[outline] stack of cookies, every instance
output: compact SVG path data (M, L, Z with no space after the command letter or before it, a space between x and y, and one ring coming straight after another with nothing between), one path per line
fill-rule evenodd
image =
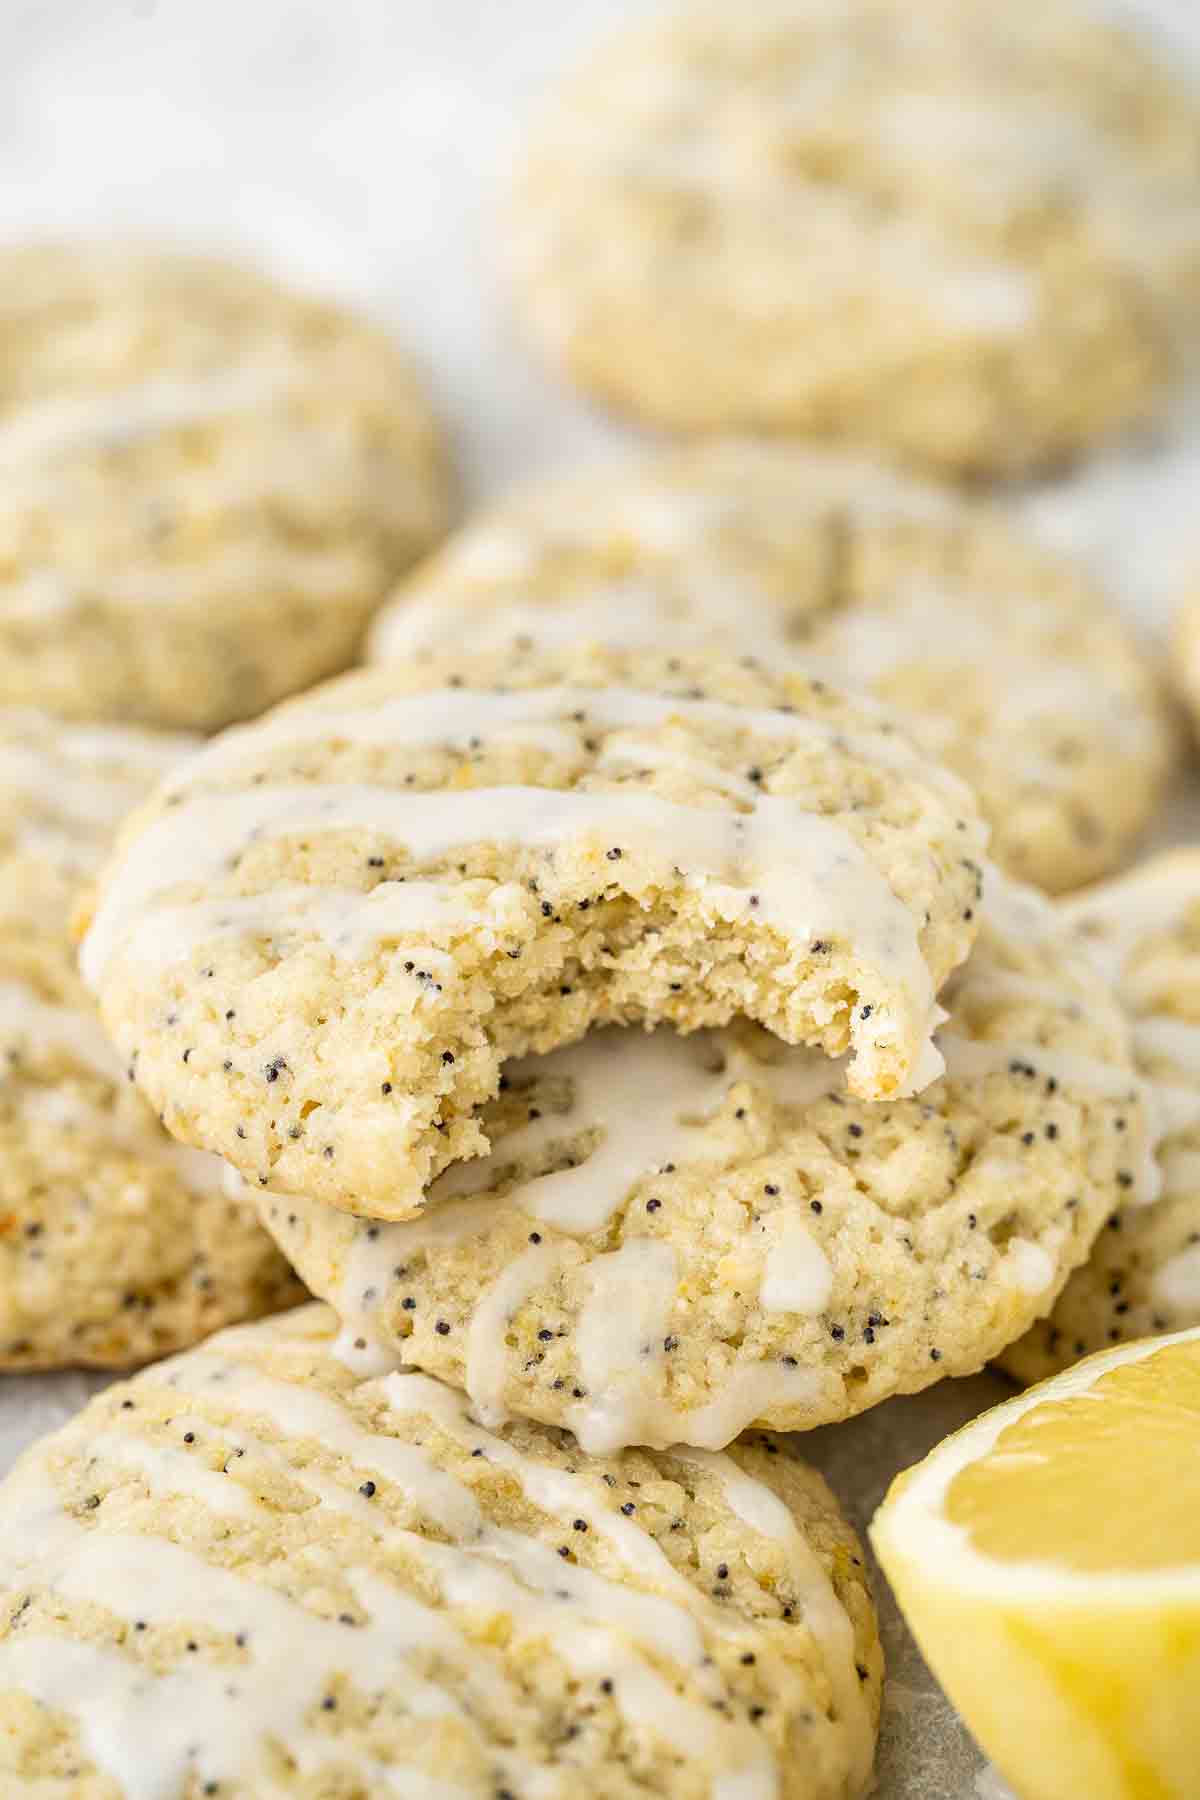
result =
M821 1485L772 1433L814 1426L983 1363L1041 1318L1121 1200L1153 1184L1151 1147L1124 1019L1047 901L983 863L985 831L971 791L876 704L747 656L579 641L473 651L413 650L219 737L169 776L125 829L89 914L81 962L122 1060L175 1137L223 1157L325 1309L238 1332L138 1378L26 1461L8 1491L23 1620L0 1648L13 1685L63 1726L41 1738L13 1721L30 1775L80 1753L127 1786L129 1745L166 1792L260 1777L297 1793L311 1777L410 1792L777 1793L860 1794L869 1772L882 1666L858 1551ZM80 1695L97 1687L128 1725L101 1755Z
M538 485L478 516L409 574L445 528L447 479L437 434L406 365L373 327L239 270L158 252L41 247L0 257L0 521L9 563L0 634L0 1365L143 1369L26 1455L0 1489L0 1789L53 1800L567 1800L856 1800L870 1789L884 1667L861 1547L794 1434L998 1360L1026 1380L1121 1338L1200 1323L1200 862L1187 850L1119 874L1161 806L1180 741L1158 674L1086 575L982 504L875 462L880 448L954 475L1035 470L1141 414L1173 361L1180 291L1200 273L1200 129L1170 85L1039 8L1017 30L957 0L762 12L708 12L628 38L575 86L534 145L518 182L517 284L533 326L588 386L678 430L756 428L859 439L860 451L721 439ZM1079 128L1041 146L1042 184L1001 131L1050 95ZM834 289L795 305L799 239Z

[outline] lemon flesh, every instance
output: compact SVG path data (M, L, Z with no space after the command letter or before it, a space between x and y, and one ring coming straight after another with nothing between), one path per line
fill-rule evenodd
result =
M1074 1571L1103 1573L1200 1566L1200 1343L1183 1343L1109 1371L1083 1392L1035 1407L1002 1431L991 1454L954 1477L947 1494L947 1515L984 1555L1011 1562L1046 1561Z
M1200 1331L1100 1354L970 1424L896 1481L871 1527L874 1546L922 1651L974 1733L1021 1800L1195 1800L1200 1794Z

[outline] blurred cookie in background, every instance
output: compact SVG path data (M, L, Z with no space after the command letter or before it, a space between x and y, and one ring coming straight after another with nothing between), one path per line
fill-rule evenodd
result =
M1158 1180L1113 1213L1088 1262L1071 1278L1052 1313L1000 1359L1005 1367L1025 1380L1038 1380L1087 1354L1118 1342L1200 1326L1200 848L1169 850L1104 887L1065 903L1060 910L1132 1016L1135 1053L1157 1129Z
M78 885L92 875L122 817L183 754L189 740L127 729L67 726L34 712L0 712L0 1369L131 1366L196 1341L218 1326L297 1302L303 1290L215 1159L178 1146L163 1131L108 1043L76 968L67 920Z
M447 475L439 437L413 373L384 332L329 302L289 291L255 272L214 260L143 247L56 243L0 250L0 703L39 704L61 715L207 730L246 716L352 662L370 614L391 581L440 534L447 510Z
M650 461L588 471L526 487L468 524L399 589L372 629L372 656L401 662L431 648L519 649L597 636L624 645L704 646L757 659L774 671L789 663L873 694L919 719L927 746L973 786L991 828L991 855L1007 872L1051 891L1069 890L1109 873L1128 856L1159 805L1176 756L1177 735L1157 673L1094 583L1066 556L1044 548L990 510L844 454L726 441L660 455Z
M521 312L534 339L586 391L631 416L683 433L745 428L862 441L954 477L1016 476L1056 465L1152 413L1176 358L1176 332L1191 330L1200 276L1200 111L1133 36L1061 0L932 0L915 8L903 0L769 0L749 8L700 3L628 28L564 83L528 140L507 219L508 254Z

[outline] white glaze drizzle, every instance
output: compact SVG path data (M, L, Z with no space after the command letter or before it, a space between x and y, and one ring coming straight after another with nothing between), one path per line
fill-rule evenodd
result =
M651 578L641 577L619 583L600 581L581 597L569 601L555 597L546 603L505 601L502 606L482 606L471 595L459 600L439 591L405 597L382 613L371 639L375 661L399 661L419 650L453 645L456 631L470 630L473 648L485 651L523 643L556 650L591 638L625 648L661 648L684 626L727 650L734 636L742 653L765 657L778 653L784 641L782 635L744 616L744 608L754 600L730 578L727 587L671 605L669 595L658 593ZM728 604L735 597L741 606ZM691 617L694 604L699 616Z
M84 839L111 837L123 819L145 795L149 781L138 773L82 773L65 759L21 743L0 743L0 785L27 801L39 802ZM164 757L163 769L169 765Z
M974 1081L1024 1065L1033 1069L1038 1080L1054 1079L1064 1086L1116 1100L1128 1100L1131 1110L1128 1152L1133 1183L1129 1196L1131 1204L1150 1205L1161 1193L1162 1179L1157 1157L1158 1146L1168 1133L1162 1118L1162 1093L1130 1069L1073 1051L1046 1048L1035 1043L974 1040L943 1032L938 1039L946 1062L947 1078L954 1081Z
M164 970L183 960L201 943L208 947L225 940L246 941L258 938L281 944L308 932L320 939L330 951L353 962L383 944L432 927L451 936L460 929L493 926L499 937L520 889L514 884L501 884L473 908L459 890L436 880L384 881L370 891L285 885L266 893L155 907L138 925L135 955L140 967ZM425 963L438 963L448 971L451 965L445 953L430 945L412 946Z
M865 1722L865 1704L855 1668L854 1636L851 1621L810 1545L804 1541L789 1510L773 1491L746 1474L731 1456L698 1449L676 1449L682 1459L718 1478L727 1504L751 1531L786 1544L793 1567L804 1570L805 1603L804 1616L826 1647L839 1646L842 1654L828 1658L839 1710L844 1716L857 1719L861 1728L854 1736L856 1766L851 1776L851 1791L866 1784L873 1760L869 1730L861 1729Z
M377 1315L395 1292L397 1273L417 1254L486 1234L499 1209L518 1209L533 1222L581 1240L605 1230L636 1184L672 1164L701 1169L709 1146L702 1131L739 1081L797 1115L844 1085L844 1066L803 1049L784 1049L770 1062L761 1061L730 1032L699 1033L685 1039L664 1028L656 1032L594 1031L573 1047L508 1065L510 1104L518 1117L523 1088L536 1077L567 1087L565 1111L542 1100L535 1114L499 1137L489 1156L452 1166L433 1183L420 1220L386 1225L337 1220L330 1295L346 1325L339 1349L351 1366L367 1370L384 1352L377 1337ZM589 1451L604 1452L626 1443L724 1445L772 1408L811 1401L818 1384L812 1371L778 1362L735 1365L722 1377L716 1397L701 1407L680 1410L668 1400L664 1353L679 1274L666 1245L648 1235L626 1237L619 1252L603 1250L589 1259L590 1294L575 1328L583 1398L563 1402L561 1415ZM1153 1198L1160 1178L1143 1110L1147 1086L1127 1064L1010 1039L995 1041L967 1036L976 1003L993 995L1027 997L1027 977L1010 989L1004 969L983 948L956 981L954 1004L963 1021L938 1032L949 1080L967 1085L1028 1068L1068 1090L1129 1102L1126 1146L1138 1199ZM747 1235L745 1280L758 1281L761 1304L803 1317L823 1310L833 1290L833 1269L811 1235L806 1214L784 1199ZM521 1256L510 1286L505 1272L475 1305L486 1305L486 1322L468 1321L465 1384L489 1418L501 1418L512 1351L506 1347L507 1327L519 1305L540 1289L549 1306L560 1247L544 1244ZM1019 943L1050 944L1062 933L1047 903L996 878L985 903L992 930ZM1001 1274L1030 1293L1049 1285L1038 1245L1017 1240ZM1064 1009L1087 987L1082 979L1062 987ZM1044 982L1036 988L1043 1006L1052 1005L1058 990ZM1011 1179L1024 1180L1023 1166L1012 1160Z
M119 1059L94 1016L82 1010L45 1001L29 988L14 982L0 982L0 1043L22 1045L19 1064L0 1069L0 1096L11 1099L24 1117L58 1128L87 1130L98 1148L112 1147L151 1163L169 1166L181 1184L200 1197L230 1192L221 1159L170 1140L140 1098L128 1093ZM26 1081L25 1076L49 1055L63 1058L120 1091L120 1098L106 1107L64 1087Z
M465 1716L445 1678L408 1667L411 1656L432 1653L435 1667L452 1665L455 1685L502 1711L512 1698L492 1655L460 1634L453 1621L347 1553L342 1572L367 1616L356 1629L315 1614L258 1576L218 1567L178 1543L73 1517L63 1510L44 1452L31 1456L9 1482L4 1559L10 1583L49 1589L130 1622L201 1626L228 1641L240 1630L246 1641L232 1662L188 1657L161 1676L124 1651L12 1631L0 1646L0 1680L75 1718L88 1756L133 1800L169 1800L187 1780L253 1780L256 1792L272 1792L258 1758L272 1737L308 1772L339 1763L376 1791L442 1795L455 1792L418 1770L378 1765L349 1738L321 1733L317 1703L338 1671L363 1693L399 1692L415 1714ZM224 1334L208 1350L164 1366L163 1378L184 1397L229 1406L225 1427L187 1412L172 1423L243 1450L231 1469L266 1456L323 1505L332 1502L381 1543L391 1563L422 1565L450 1607L504 1613L517 1634L549 1640L579 1680L606 1678L629 1724L688 1754L699 1748L716 1764L713 1793L768 1800L778 1791L772 1759L760 1734L682 1695L643 1658L643 1644L681 1664L702 1696L715 1697L717 1676L704 1662L705 1632L738 1641L748 1628L684 1578L594 1476L542 1466L475 1424L462 1398L423 1376L390 1375L381 1386L391 1413L424 1413L459 1445L506 1469L536 1508L564 1523L582 1514L634 1580L563 1562L551 1545L484 1520L467 1489L421 1449L358 1426L341 1403L304 1385L305 1356L293 1380L265 1375L237 1353L257 1340L253 1329ZM854 1666L854 1635L821 1563L774 1496L724 1457L703 1461L748 1529L782 1543L802 1618L822 1652L857 1757L872 1737ZM110 1428L94 1442L98 1462L116 1462L151 1496L214 1506L214 1489L234 1485L213 1468L189 1466L178 1446L141 1445ZM394 1525L352 1490L364 1469L398 1482L411 1507L449 1537L448 1543ZM344 1460L338 1479L256 1438L252 1417L265 1417L276 1431ZM505 1769L531 1792L565 1796L566 1787L501 1750ZM215 1503L222 1517L250 1520L262 1508L251 1481Z
M0 708L0 789L6 794L12 815L8 827L13 852L30 856L71 878L93 875L108 850L119 824L147 794L155 779L177 764L198 741L181 734L151 733L132 728L64 725L28 708ZM49 921L40 910L32 916L44 929ZM20 904L11 896L5 904L11 913Z
M9 482L23 473L34 479L38 468L79 452L127 448L159 434L211 423L226 414L264 404L281 394L287 376L298 372L299 362L276 354L193 378L158 377L120 389L62 395L28 404L0 426L0 466Z
M467 1342L467 1388L481 1421L487 1426L502 1426L507 1416L502 1399L507 1374L506 1333L510 1321L531 1293L551 1277L562 1252L545 1243L528 1248L505 1268L481 1293L472 1313Z
M664 1028L652 1033L600 1029L567 1049L509 1066L513 1089L537 1073L570 1082L571 1100L566 1114L547 1109L501 1138L490 1156L452 1166L431 1185L428 1208L418 1221L359 1229L347 1255L334 1298L345 1325L338 1349L350 1366L366 1373L387 1356L378 1339L374 1317L395 1285L394 1271L426 1245L451 1243L484 1231L498 1204L490 1192L505 1169L552 1157L556 1145L584 1139L591 1148L575 1166L522 1178L504 1199L534 1220L580 1238L603 1229L635 1182L677 1160L694 1167L706 1152L701 1128L742 1081L795 1112L844 1086L844 1065L803 1049L784 1050L773 1062L760 1061L728 1034L705 1032L684 1039ZM569 1409L571 1428L591 1453L603 1453L636 1441L664 1447L686 1439L721 1447L759 1415L766 1401L804 1400L812 1392L811 1376L783 1365L754 1373L733 1373L716 1402L686 1411L670 1406L663 1391L664 1347L676 1285L675 1257L666 1245L649 1238L630 1238L619 1251L595 1257L590 1266L591 1293L577 1325L577 1347L586 1397ZM559 1252L544 1243L525 1252L479 1297L468 1329L466 1387L485 1419L501 1420L507 1368L504 1345L508 1320L531 1292L551 1278ZM809 1278L801 1297L810 1309L815 1300L810 1239ZM782 1263L776 1261L773 1300L783 1302ZM772 1247L764 1236L754 1250L763 1267ZM794 1285L799 1249L788 1255Z
M493 648L523 640L546 649L589 638L627 647L669 647L684 629L717 647L826 678L850 690L869 693L894 674L921 668L987 670L991 684L975 698L987 709L987 725L972 739L977 753L985 753L996 734L1009 772L1062 791L1078 780L1071 767L1040 746L1027 726L1050 725L1057 738L1063 717L1104 731L1107 741L1135 756L1156 736L1158 725L1144 705L1130 704L1092 669L1065 654L1048 629L1043 599L1017 592L980 605L969 592L944 591L913 581L889 585L886 607L865 601L819 621L812 637L798 637L790 614L723 555L718 538L696 538L697 567L670 564L665 575L645 573L620 584L602 578L570 599L483 606L475 595L418 594L397 604L375 630L376 655L384 661L435 645L450 646L468 632L476 646ZM925 729L955 736L950 720L930 714ZM848 484L843 505L853 519L866 512ZM796 472L794 503L805 505L804 473ZM1071 615L1054 611L1050 622L1064 629ZM603 521L592 542L602 542Z
M1044 1247L1028 1239L1012 1238L1007 1245L999 1266L1004 1277L1021 1292L1035 1295L1043 1293L1053 1285L1058 1271L1055 1261Z
M789 1212L769 1243L765 1256L760 1292L761 1305L769 1313L794 1313L804 1316L820 1314L828 1304L833 1286L833 1271L828 1259L801 1217Z
M630 163L631 128L620 133L622 181L635 166L640 189L689 199L698 193L732 219L754 265L754 280L746 281L742 257L706 259L710 289L745 317L769 320L795 308L795 258L778 255L778 246L803 237L806 266L819 271L823 303L831 311L866 294L901 296L905 310L917 309L949 332L1003 338L1028 327L1039 298L1032 277L1021 267L971 255L915 213L881 212L862 196L802 178L772 141L784 122L758 104L739 113L730 93L714 94L689 131L681 95L668 116L671 124L653 142L640 132L636 140L636 165ZM574 219L559 208L528 205L509 232L509 251L525 287L526 303L549 342L564 349L576 326L573 296L590 288L588 273L564 283L557 263L565 253L579 255L583 242ZM588 182L611 156L610 132L600 133L577 115L562 119L554 152L579 165L580 178ZM611 286L611 245L607 245L601 283ZM735 290L728 272L735 265L740 276Z
M393 748L448 748L463 752L492 742L528 744L549 754L590 755L582 741L591 733L653 732L672 723L762 739L794 749L828 749L835 746L865 761L913 774L941 792L964 800L967 791L959 780L922 755L880 710L876 727L850 726L809 717L790 709L743 705L611 685L599 687L570 683L514 690L451 688L414 692L345 711L311 705L289 706L261 721L223 734L187 763L187 786L247 767L253 770L259 757L302 751L314 745L387 746ZM692 767L710 780L723 771L699 758Z
M566 1115L549 1110L506 1133L490 1156L451 1166L430 1188L431 1212L448 1198L476 1193L495 1185L499 1170L543 1155L557 1143L595 1133L595 1141L586 1159L573 1167L549 1171L519 1186L513 1198L530 1216L578 1236L601 1229L633 1182L676 1159L694 1161L702 1148L696 1134L737 1081L749 1081L767 1088L780 1102L797 1108L844 1086L844 1066L815 1052L789 1048L771 1062L759 1061L727 1033L705 1031L681 1038L665 1027L650 1033L609 1028L592 1031L585 1039L545 1057L516 1060L505 1071L512 1091L539 1074L569 1081L573 1095Z
M1200 880L1180 852L1163 857L1059 906L1090 959L1115 989L1131 1017L1135 1055L1144 1075L1143 1089L1156 1126L1152 1149L1159 1181L1142 1188L1137 1198L1179 1198L1200 1188L1200 1024L1176 1017L1169 1007L1180 980L1180 964L1195 960L1185 947L1133 963L1139 951L1155 937L1182 928L1189 912L1200 904ZM1178 1077L1159 1069L1164 1062Z
M6 1042L21 1041L24 1052L22 1062L31 1057L36 1061L41 1050L48 1050L62 1054L107 1082L117 1083L124 1079L120 1061L96 1018L77 1008L44 1001L30 988L15 982L0 982L0 1038Z
M682 877L715 920L760 920L806 951L815 939L851 943L861 966L877 977L860 984L876 994L870 1032L854 1024L855 1035L875 1045L913 1032L922 1046L908 1088L926 1085L941 1067L927 1037L934 1025L936 1001L913 914L847 830L791 798L765 794L745 813L677 804L642 790L606 792L511 786L420 793L351 784L251 787L246 791L195 796L161 815L132 842L103 894L82 949L81 966L95 988L118 947L133 958L148 913L177 883L209 881L225 872L251 844L320 832L372 831L403 845L417 864L436 862L473 843L499 842L552 853L567 847L632 855L646 888L670 887ZM274 919L277 932L293 925L294 896L287 890L264 896L253 916L257 931ZM428 908L408 899L404 928L435 926L443 915L444 884L427 884ZM187 937L187 915L175 906L170 943L177 948ZM327 931L338 929L339 896L325 889ZM213 920L210 901L192 918L202 932ZM883 999L878 982L893 983L900 998ZM358 917L364 904L360 895L352 904Z
M586 1397L568 1409L571 1427L586 1448L603 1455L634 1441L661 1445L676 1436L676 1417L665 1417L663 1400L665 1343L677 1293L679 1273L676 1253L669 1244L647 1237L628 1237L620 1247L591 1261L587 1273L589 1290L575 1327L575 1347L579 1376Z
M1126 989L1127 966L1136 949L1148 939L1180 925L1189 909L1200 903L1200 881L1179 872L1174 855L1168 853L1164 858L1078 896L1059 902L1056 909L1076 933L1089 958L1127 1002L1133 998Z

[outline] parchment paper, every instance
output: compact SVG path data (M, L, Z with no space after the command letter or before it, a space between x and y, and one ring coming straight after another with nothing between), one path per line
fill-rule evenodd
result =
M204 0L0 0L0 236L62 232L153 233L196 245L248 253L294 278L352 297L392 324L424 367L455 440L466 504L535 471L628 451L632 437L604 424L533 366L514 336L494 272L490 227L494 197L522 120L541 86L586 43L653 0ZM1127 611L1152 633L1162 629L1186 570L1200 567L1200 404L1183 393L1171 423L1150 440L1103 455L1070 480L1009 499L1040 531L1089 558ZM889 1673L878 1790L881 1800L969 1800L994 1793L975 1747L929 1675L877 1577ZM811 1434L802 1448L824 1471L861 1527L895 1473L1010 1388L989 1374L884 1405L859 1420ZM0 1471L26 1442L67 1418L102 1382L78 1375L0 1378ZM1095 0L1161 34L1177 60L1200 66L1200 13L1191 0ZM1200 832L1200 788L1184 782L1159 840Z

